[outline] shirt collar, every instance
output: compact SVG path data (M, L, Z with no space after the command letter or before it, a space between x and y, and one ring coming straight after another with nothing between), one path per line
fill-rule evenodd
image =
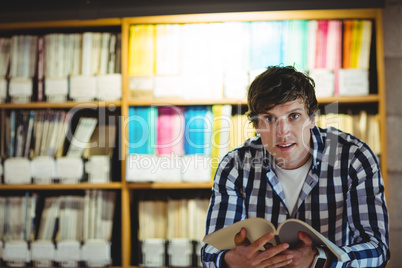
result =
M320 166L321 163L324 150L324 141L320 131L318 127L316 126L311 130L312 136L312 147L313 153L312 151L313 159L313 163L312 167L313 173L318 174L319 174Z

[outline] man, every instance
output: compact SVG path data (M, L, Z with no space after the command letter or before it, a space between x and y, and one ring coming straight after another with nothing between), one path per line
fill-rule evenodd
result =
M233 238L237 247L230 250L220 251L208 244L202 248L203 267L368 267L384 267L389 259L388 214L385 199L383 182L376 157L365 143L350 135L333 128L321 129L315 126L315 114L318 109L313 80L292 67L280 67L274 66L269 68L255 79L250 86L248 94L248 117L253 124L258 135L227 154L221 162L216 173L206 224L207 234L246 218L261 217L271 221L276 227L288 218L297 218L309 224L337 245L349 255L350 261L342 263L325 248L316 247L309 236L302 232L298 232L299 244L292 249L285 243L272 247L268 242L274 237L270 232L252 243L247 240L247 230L243 229ZM259 251L260 246L265 246L265 251Z

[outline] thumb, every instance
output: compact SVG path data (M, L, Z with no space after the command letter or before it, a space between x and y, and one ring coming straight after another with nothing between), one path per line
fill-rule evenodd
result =
M298 233L298 237L301 243L302 243L307 246L311 246L313 242L312 239L309 234L305 233L306 232L299 231Z
M244 244L245 245L249 245L250 243L250 242L247 237L247 230L245 228L241 228L241 230L236 234L234 238L234 242L236 246Z

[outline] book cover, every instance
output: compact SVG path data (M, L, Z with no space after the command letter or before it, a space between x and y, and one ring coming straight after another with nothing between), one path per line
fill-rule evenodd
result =
M326 247L340 260L343 262L350 260L348 254L342 250L328 239L321 234L308 224L298 219L289 219L280 224L277 229L270 221L263 218L248 218L228 226L209 234L204 237L203 242L211 245L220 250L230 249L235 248L234 239L235 235L243 228L247 228L247 237L251 243L267 233L272 232L275 234L275 238L269 242L274 246L283 243L288 243L292 249L299 241L297 234L300 231L307 233L312 238L314 246Z

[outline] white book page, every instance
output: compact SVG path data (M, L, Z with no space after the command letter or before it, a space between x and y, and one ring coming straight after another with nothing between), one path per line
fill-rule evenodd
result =
M332 242L306 223L296 219L289 219L278 227L278 234L280 238L280 243L288 243L293 247L299 240L297 234L300 231L307 233L313 239L313 244L319 246L326 247L331 250L336 257L340 260L344 262L349 260L347 253L343 251L334 244Z
M220 250L231 249L235 248L234 237L242 228L247 228L247 237L251 243L253 242L262 236L270 232L274 232L275 228L272 223L262 218L250 218L235 223L227 227L221 229L204 237L203 242L211 245ZM271 243L276 244L274 240L271 241Z

